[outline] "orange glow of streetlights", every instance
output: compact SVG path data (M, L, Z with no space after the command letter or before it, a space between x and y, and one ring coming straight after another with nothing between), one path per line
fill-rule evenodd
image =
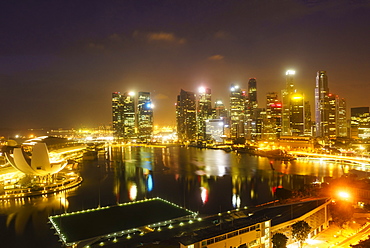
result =
M347 192L343 191L339 191L338 194L338 196L342 199L348 200L350 198L350 194Z

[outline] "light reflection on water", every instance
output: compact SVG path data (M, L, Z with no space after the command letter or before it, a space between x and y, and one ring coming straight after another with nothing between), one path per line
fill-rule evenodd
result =
M0 202L1 220L0 227L6 231L0 242L13 242L14 247L26 247L27 242L40 242L40 247L61 247L56 238L46 222L47 216L66 211L70 212L131 201L154 197L160 197L171 201L201 214L212 214L236 208L255 205L274 200L273 188L278 186L290 189L299 189L304 185L316 181L323 182L329 177L338 177L351 168L347 165L309 160L300 160L288 162L274 161L272 167L268 158L253 156L241 153L228 153L221 150L211 150L179 147L159 148L121 146L107 149L105 153L100 153L98 161L84 161L81 165L80 173L84 179L82 185L62 195L50 195L46 197L39 197Z

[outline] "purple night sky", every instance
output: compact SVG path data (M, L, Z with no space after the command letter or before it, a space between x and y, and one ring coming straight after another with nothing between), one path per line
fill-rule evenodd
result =
M347 99L348 112L351 107L370 106L370 0L210 0L186 1L166 0L162 1L144 0L98 1L20 1L0 2L0 28L1 38L0 47L1 119L0 128L24 128L55 127L65 128L111 124L111 92L150 91L155 105L155 125L175 125L175 99L182 89L196 92L199 86L209 87L212 91L212 100L222 99L228 107L228 91L231 83L237 83L245 89L249 78L255 77L257 81L259 107L265 107L265 93L272 91L280 92L285 86L285 70L296 69L296 88L304 93L313 107L315 79L317 70L326 70L329 78L329 87L331 92Z

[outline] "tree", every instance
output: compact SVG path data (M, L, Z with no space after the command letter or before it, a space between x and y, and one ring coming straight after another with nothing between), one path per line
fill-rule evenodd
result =
M288 236L287 238L284 234L280 233L275 233L272 238L273 248L286 248L286 243L287 245Z
M293 239L298 241L300 245L301 248L303 243L306 240L310 232L311 228L307 222L303 221L299 221L292 225L292 235Z
M351 220L354 213L354 208L351 203L343 201L338 201L338 202L331 204L329 209L333 220L336 225L340 228L343 229L346 223L350 221Z

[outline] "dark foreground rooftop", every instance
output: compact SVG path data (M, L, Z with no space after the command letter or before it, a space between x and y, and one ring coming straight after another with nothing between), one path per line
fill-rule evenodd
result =
M101 237L109 234L113 235L116 233L161 222L182 218L191 215L195 213L158 198L157 198L147 200L122 204L115 206L106 207L90 210L86 210L74 213L69 213L50 217L51 222L58 233L62 241L66 244L77 243L84 240Z

